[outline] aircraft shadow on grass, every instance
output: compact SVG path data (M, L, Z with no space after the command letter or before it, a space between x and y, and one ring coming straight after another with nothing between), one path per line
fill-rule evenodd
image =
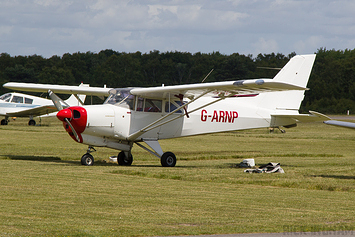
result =
M7 155L3 155L6 157L12 160L17 160L32 161L49 162L58 163L62 163L74 165L81 165L80 161L72 160L63 160L59 157L53 156L21 156ZM101 161L97 161L98 165L108 166L115 165L114 163L108 163Z
M20 156L8 155L4 155L4 157L6 157L12 160L16 160L33 161L47 162L60 163L75 165L79 165L82 166L80 160L63 160L59 157L53 156ZM107 162L103 160L97 160L99 161L95 161L95 165L100 166L118 166L118 164L116 163L111 162ZM153 165L132 165L132 167L161 167L159 164L155 165L151 164ZM194 168L198 166L196 166L183 166L180 168Z
M12 160L21 160L38 161L48 161L52 162L55 161L57 162L62 160L58 157L50 156L18 156L10 155L6 155L4 156Z

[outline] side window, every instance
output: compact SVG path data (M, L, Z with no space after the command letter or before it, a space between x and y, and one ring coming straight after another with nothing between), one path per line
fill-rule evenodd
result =
M13 96L13 98L11 102L16 103L23 103L23 97L15 96Z
M137 100L137 104L136 111L143 111L144 105L144 98L138 97Z
M160 100L146 99L145 102L144 112L162 112L162 101Z
M169 102L166 102L165 107L165 112L169 113L170 112L171 112L175 110L183 104L179 101L173 101L172 103L171 101L169 105ZM182 109L179 110L174 113L182 113Z
M25 97L25 104L32 104L33 103L33 99L30 99Z

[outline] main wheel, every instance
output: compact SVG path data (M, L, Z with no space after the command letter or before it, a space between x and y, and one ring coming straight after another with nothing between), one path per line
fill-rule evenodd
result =
M127 157L125 153L126 152L121 151L118 155L117 160L119 165L124 166L129 166L131 165L133 161L133 157L131 153L129 151L129 156Z
M31 119L30 121L29 119L28 125L31 126L35 126L36 124L35 120Z
M91 166L94 164L94 159L92 155L88 153L87 153L83 155L81 159L81 163L82 165Z
M1 121L1 125L8 125L8 123L7 119L2 119Z
M174 153L170 152L165 152L161 157L161 165L164 167L174 167L176 164L176 155L175 157Z

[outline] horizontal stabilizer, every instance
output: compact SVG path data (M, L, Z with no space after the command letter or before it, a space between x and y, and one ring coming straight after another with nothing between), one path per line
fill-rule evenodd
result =
M271 115L272 120L270 126L272 127L285 126L289 126L299 122L306 123L304 122L309 122L324 121L329 120L331 119L327 116L323 114L314 111L310 111L309 110L310 114L277 114Z
M307 122L324 121L329 120L331 119L327 116L323 114L313 111L309 111L310 114L278 114L272 115L273 117L286 118L294 119L297 122Z

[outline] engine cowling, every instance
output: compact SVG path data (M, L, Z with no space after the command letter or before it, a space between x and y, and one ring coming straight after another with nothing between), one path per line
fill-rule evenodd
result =
M62 121L63 121L63 126L70 136L76 141L77 141L73 132L71 128L67 122L66 123L65 119L69 119L68 120L74 129L78 136L81 144L83 141L83 137L82 139L81 133L83 133L86 127L87 121L87 113L86 109L80 106L74 106L61 110L57 113L57 118Z

